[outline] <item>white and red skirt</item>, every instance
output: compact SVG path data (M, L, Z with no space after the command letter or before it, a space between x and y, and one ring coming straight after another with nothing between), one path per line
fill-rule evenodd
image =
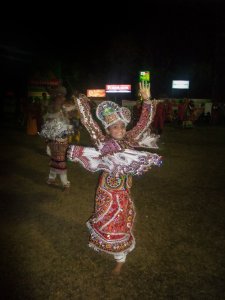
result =
M130 195L130 191L132 180L132 176L112 176L106 172L102 172L104 173L100 176L99 185L97 189L95 201L95 209L93 214L87 223L90 233L89 246L98 251L101 251L112 254L118 254L122 253L126 254L134 249L135 245L135 240L132 231L135 215L134 206Z

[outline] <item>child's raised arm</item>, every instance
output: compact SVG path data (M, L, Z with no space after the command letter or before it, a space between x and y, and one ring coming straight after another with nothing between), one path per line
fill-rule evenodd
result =
M85 95L81 94L80 94L78 98L74 98L75 103L80 114L80 118L82 123L85 127L89 133L96 147L97 145L98 149L102 141L104 141L105 137L102 132L102 131L97 123L98 122L95 122L92 116L90 107L89 102L90 101Z
M150 88L150 83L149 83L142 81L139 85L139 91L143 99L142 110L140 118L135 127L134 127L129 131L127 133L126 137L132 141L137 141L141 136L145 130L149 127L153 120L155 114L156 108L158 101L156 100L150 100L151 95Z

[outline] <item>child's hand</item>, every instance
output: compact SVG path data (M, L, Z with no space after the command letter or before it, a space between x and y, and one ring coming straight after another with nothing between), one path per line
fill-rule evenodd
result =
M147 83L147 81L141 81L139 84L139 93L140 93L142 98L144 101L149 100L151 96L150 87L150 83Z

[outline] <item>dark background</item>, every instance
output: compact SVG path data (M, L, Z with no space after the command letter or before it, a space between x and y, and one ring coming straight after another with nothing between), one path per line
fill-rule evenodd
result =
M72 90L86 91L87 88L104 88L106 83L125 84L132 84L132 97L135 97L139 70L151 70L151 90L154 97L177 96L175 92L171 87L172 80L190 80L190 89L187 95L193 98L212 98L224 102L225 96L223 86L225 78L224 74L225 58L225 25L222 1L174 1L168 2L160 1L154 2L144 1L133 4L129 2L108 2L104 4L83 2L53 4L47 6L43 3L32 3L25 8L14 4L9 8L2 11L1 26L0 54L1 72L1 93L10 88L18 93L26 93L27 81L37 72L44 74L50 70L58 77L63 80L63 84Z

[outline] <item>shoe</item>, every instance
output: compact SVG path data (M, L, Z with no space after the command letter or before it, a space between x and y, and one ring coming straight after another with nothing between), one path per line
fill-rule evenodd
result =
M46 185L58 186L57 182L55 180L49 179L48 179L46 183L48 184Z
M63 191L67 191L68 192L70 188L70 183L68 180L67 184L63 185Z

